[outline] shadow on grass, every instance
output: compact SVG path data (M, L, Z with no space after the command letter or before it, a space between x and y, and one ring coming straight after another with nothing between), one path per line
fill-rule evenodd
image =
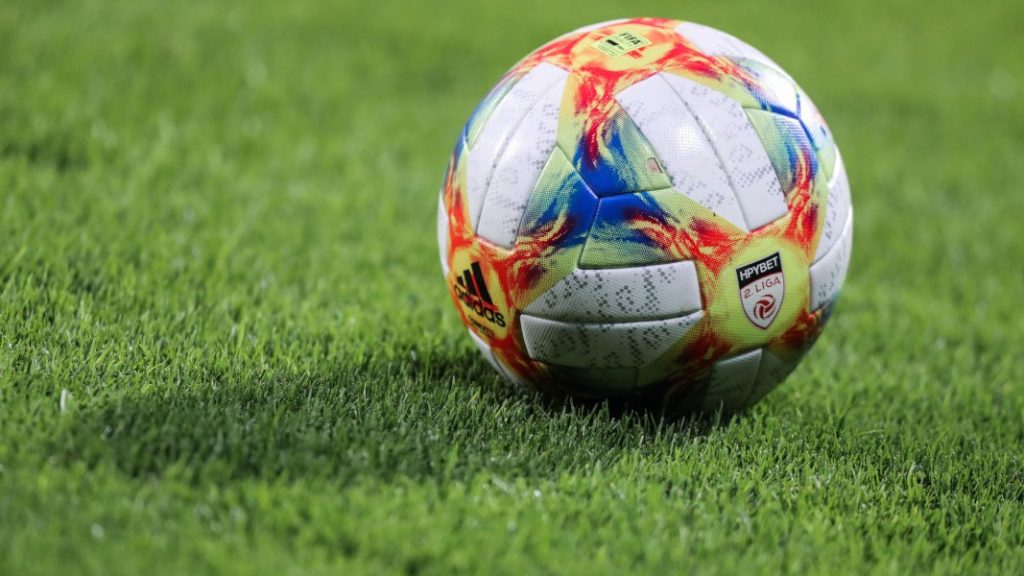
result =
M323 373L255 372L245 377L201 370L190 385L160 385L147 391L131 392L111 401L86 404L69 413L49 452L64 464L111 465L134 477L158 477L169 472L202 483L248 478L278 479L319 477L344 483L367 477L384 480L400 476L413 478L466 479L480 473L522 477L555 475L570 470L611 465L626 454L657 455L697 439L717 424L709 421L668 421L654 415L604 403L584 404L548 399L504 385L475 354L461 353L425 362L367 363L362 367L340 362L324 367Z

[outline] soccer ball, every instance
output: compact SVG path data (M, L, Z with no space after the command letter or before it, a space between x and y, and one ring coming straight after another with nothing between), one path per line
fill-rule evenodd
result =
M834 307L851 255L853 217L847 178L833 136L810 99L777 64L744 42L707 26L671 20L641 18L604 23L575 30L535 50L507 72L471 115L459 137L443 183L437 218L441 266L457 311L482 355L508 380L554 394L656 406L668 412L735 412L757 401L784 379L816 340Z

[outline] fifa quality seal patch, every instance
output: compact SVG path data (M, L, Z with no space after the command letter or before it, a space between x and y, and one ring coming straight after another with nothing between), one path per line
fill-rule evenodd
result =
M591 45L592 47L604 53L610 58L615 58L626 54L647 46L651 45L651 41L636 32L628 31L622 31L617 33L607 36Z

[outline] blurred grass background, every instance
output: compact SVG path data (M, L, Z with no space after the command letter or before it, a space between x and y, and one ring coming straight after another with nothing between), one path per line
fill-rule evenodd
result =
M1024 209L1024 63L1020 58L1024 4L1010 0L936 5L931 2L540 2L443 4L400 2L63 2L10 0L0 4L0 573L381 573L866 572L1021 572L1024 567L1024 372L1018 358L1024 343L1024 239L1019 222ZM552 408L501 383L470 346L441 281L433 238L436 193L454 138L473 106L505 69L534 47L579 25L635 14L687 19L724 29L752 43L785 67L811 95L830 123L847 162L857 213L854 259L837 313L821 342L794 375L763 403L728 426L710 428L611 416L602 409Z

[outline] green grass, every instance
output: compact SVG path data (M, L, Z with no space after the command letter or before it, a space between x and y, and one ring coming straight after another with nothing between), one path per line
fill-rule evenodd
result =
M1024 318L1023 312L1024 61L1020 59L1021 2L954 3L858 1L809 7L793 2L517 2L506 8L483 2L439 7L401 2L265 2L216 7L207 2L16 2L0 3L0 574L302 573L653 573L1024 572ZM854 258L839 308L822 340L791 378L762 404L725 426L708 426L611 415L603 408L553 407L501 383L472 348L441 282L434 243L435 196L454 137L471 108L506 68L535 46L575 26L624 14L687 18L729 30L762 48L798 78L828 118L844 153L857 211Z

